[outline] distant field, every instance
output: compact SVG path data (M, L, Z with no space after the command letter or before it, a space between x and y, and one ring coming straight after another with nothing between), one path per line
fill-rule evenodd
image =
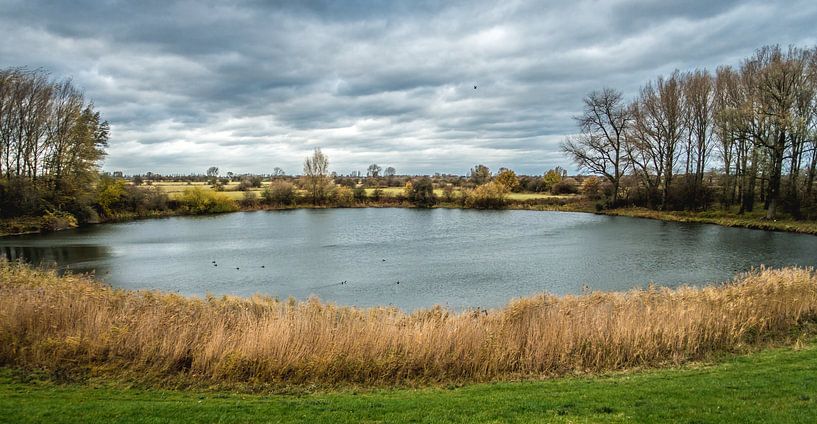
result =
M177 182L156 182L152 184L166 192L171 199L178 198L183 192L186 189L197 187L207 190L211 190L210 185L204 182L181 183ZM234 200L240 200L244 198L244 192L235 191L239 184L238 182L232 182L225 185L225 190L222 192ZM269 182L263 182L261 188L255 188L250 191L256 192L259 197L260 197L264 187L269 185Z
M510 193L507 197L511 200L548 199L571 198L576 196L564 195L553 195L546 193ZM395 196L403 192L403 188L398 187L382 188L384 196ZM442 189L435 189L434 191L437 196L442 196L443 193ZM366 189L367 195L371 196L374 189L370 188ZM460 196L460 190L455 190L455 196Z
M522 200L545 199L565 199L576 198L576 195L555 195L544 193L512 193L507 197L512 200Z
M175 182L154 182L153 186L159 187L168 194L170 198L177 198L186 189L194 187L199 187L207 190L211 189L209 184L202 182L185 183ZM546 193L512 193L507 197L511 200L557 199L567 199L575 197L570 195L553 195ZM239 184L238 182L232 182L225 185L225 190L222 192L235 200L242 200L245 192L235 191ZM389 187L381 189L385 197L395 197L403 192L403 187ZM264 188L271 183L265 181L260 188L251 189L260 197ZM436 196L443 196L442 189L435 189ZM374 190L373 188L366 188L367 195L371 196ZM455 191L455 195L459 196L459 191Z

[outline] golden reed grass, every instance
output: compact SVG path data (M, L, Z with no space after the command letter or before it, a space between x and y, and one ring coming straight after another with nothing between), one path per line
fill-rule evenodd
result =
M455 312L434 308L409 314L393 308L358 309L308 301L281 301L259 296L247 298L226 297L199 299L155 292L112 289L84 276L64 276L3 261L0 265L0 365L48 370L81 369L191 379L207 384L235 383L294 384L405 384L485 380L613 370L631 367L664 365L702 358L714 352L733 351L767 340L789 337L800 324L817 319L817 274L810 268L763 269L737 277L731 283L701 288L651 288L620 293L597 293L559 297L544 294L513 301L500 310Z

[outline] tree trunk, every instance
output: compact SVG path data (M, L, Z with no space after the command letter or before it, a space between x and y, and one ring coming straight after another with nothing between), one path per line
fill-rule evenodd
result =
M779 206L782 168L783 152L778 149L774 149L773 156L774 154L771 172L769 176L769 181L767 199L768 205L766 219L775 219L778 206Z

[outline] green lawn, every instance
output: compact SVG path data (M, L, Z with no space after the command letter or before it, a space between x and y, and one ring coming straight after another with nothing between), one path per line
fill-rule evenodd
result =
M301 395L249 395L209 392L159 391L121 388L104 384L58 385L48 382L21 382L11 370L0 370L0 422L16 423L35 422L223 422L514 422L600 422L765 423L770 422L817 423L817 346L813 345L800 350L776 349L729 359L719 364L589 378L567 378L537 382L519 382L471 385L459 388L403 389L362 392L347 391Z

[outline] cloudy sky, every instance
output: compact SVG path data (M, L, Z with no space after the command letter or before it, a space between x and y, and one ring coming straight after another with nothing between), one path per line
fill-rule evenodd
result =
M300 174L303 158L315 147L323 148L336 172L363 171L372 162L411 174L442 172L463 174L476 163L538 174L555 165L573 168L557 148L560 141L576 130L572 119L579 111L583 94L608 85L632 95L645 80L679 69L735 64L764 44L817 44L817 1L666 1L662 0L445 2L405 1L245 1L227 5L227 1L0 1L0 67L22 66L47 68L54 76L72 78L111 123L112 133L105 169L127 172L202 173L213 164L223 171L269 173L275 166Z

